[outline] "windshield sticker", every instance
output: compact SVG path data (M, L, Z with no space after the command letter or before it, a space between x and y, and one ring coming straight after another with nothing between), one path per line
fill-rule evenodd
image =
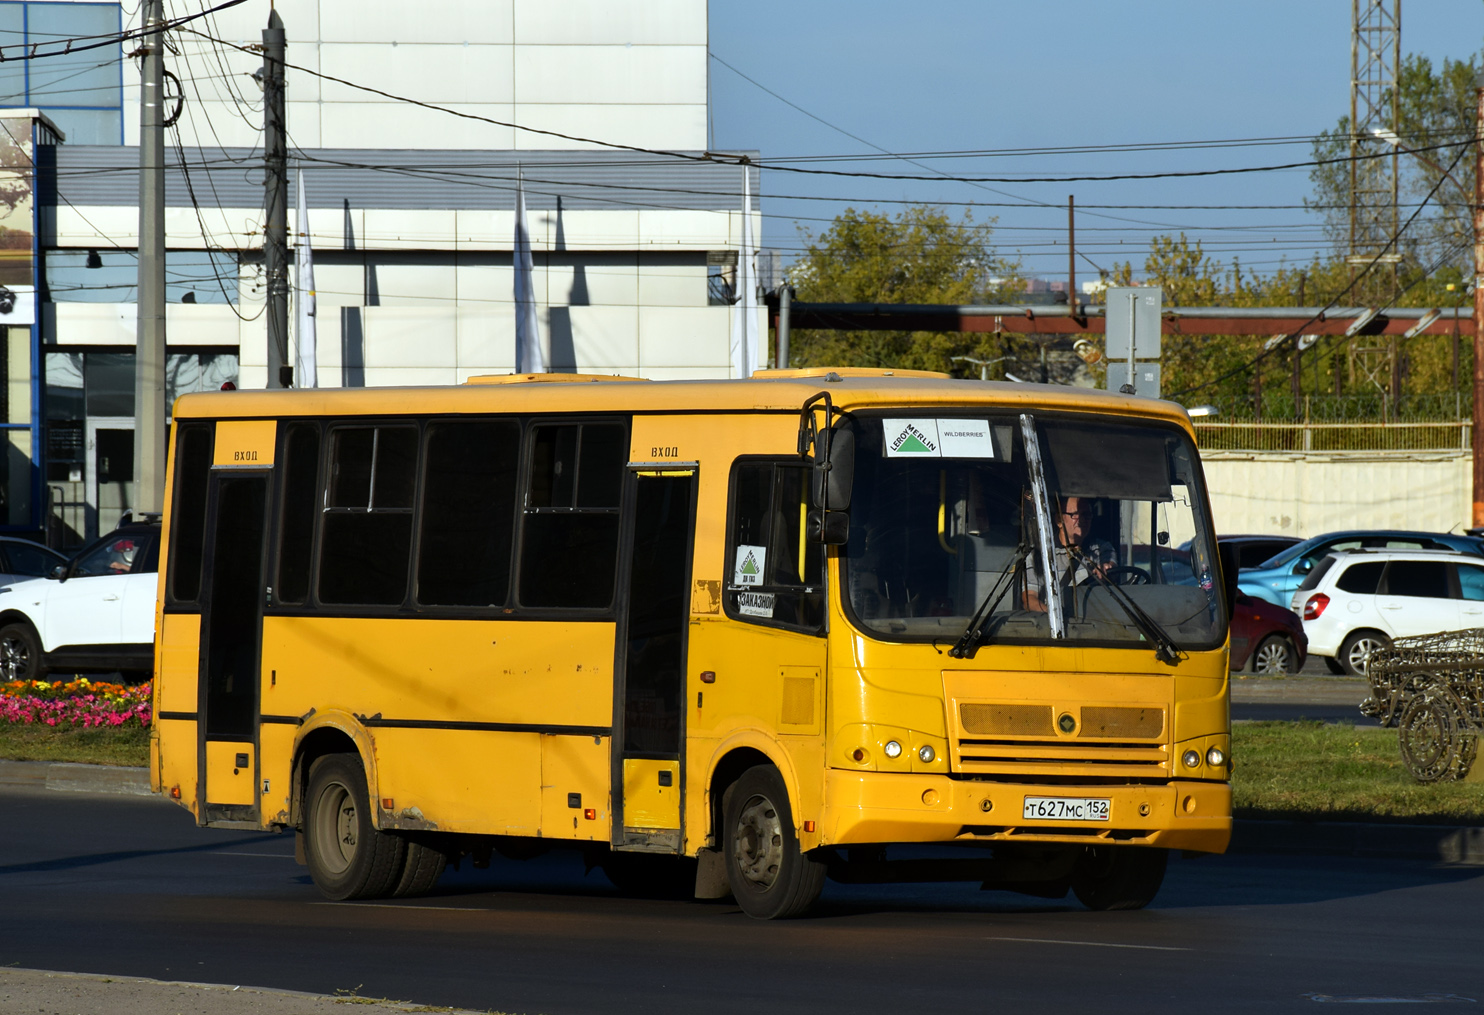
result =
M737 546L733 585L762 585L766 557L766 549L763 545L743 545Z
M940 457L940 447L937 421L932 419L883 419L886 457Z
M978 458L991 459L995 458L993 437L989 422L984 420L938 419L937 426L940 442L941 456L947 458Z
M751 592L742 592L738 594L737 604L738 612L743 615L771 619L774 614L775 595L771 593Z

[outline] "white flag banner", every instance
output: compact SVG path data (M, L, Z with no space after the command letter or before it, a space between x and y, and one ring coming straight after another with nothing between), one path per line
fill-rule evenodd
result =
M514 272L514 290L516 321L516 356L515 373L520 374L547 372L545 364L536 310L533 257L527 223L522 181L518 178L515 207Z
M298 243L296 251L296 317L295 321L296 351L292 384L298 388L317 388L317 358L316 295L306 195L302 170L298 170L297 180L297 223Z
M733 313L730 349L731 366L735 377L749 378L759 367L759 350L756 251L753 238L750 187L750 166L742 165L742 226L736 273L736 300Z

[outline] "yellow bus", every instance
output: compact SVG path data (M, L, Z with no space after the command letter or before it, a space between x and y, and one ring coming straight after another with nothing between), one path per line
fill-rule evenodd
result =
M413 895L430 890L448 863L575 845L621 886L733 898L753 917L797 916L818 898L826 876L841 881L961 880L1109 909L1145 906L1159 890L1168 851L1223 852L1231 831L1227 633L1229 604L1191 424L1179 405L1087 390L953 380L937 374L842 368L766 371L747 381L667 382L571 375L477 377L459 387L216 393L183 396L175 406L158 611L151 784L209 826L295 831L298 855L322 893L336 900Z

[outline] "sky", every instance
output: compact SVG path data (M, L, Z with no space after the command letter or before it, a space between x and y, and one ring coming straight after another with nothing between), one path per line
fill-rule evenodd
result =
M1308 160L1311 137L1348 113L1351 48L1350 0L1147 0L1138 3L1080 0L920 0L912 5L881 0L752 0L742 3L709 0L711 129L716 149L756 149L766 158L891 153L965 151L1265 138L1295 138L1284 143L1182 151L1071 153L923 160L925 168L896 160L822 164L834 168L883 172L1011 177L1089 175L1270 165ZM1300 205L1312 192L1307 168L1180 180L973 184L954 182L872 180L762 172L763 246L781 250L786 264L803 246L797 226L819 233L847 206L896 214L902 201L915 203L996 202L1014 206L973 208L975 221L997 217L993 240L998 253L1021 259L1022 273L1060 279L1067 275L1066 199L1076 196L1079 283L1124 260L1141 269L1152 235L1185 232L1215 258L1263 273L1328 250L1318 215L1303 210L1113 209L1096 205ZM1484 48L1484 0L1401 0L1401 49L1433 60L1464 59ZM811 114L813 119L767 93L766 88Z

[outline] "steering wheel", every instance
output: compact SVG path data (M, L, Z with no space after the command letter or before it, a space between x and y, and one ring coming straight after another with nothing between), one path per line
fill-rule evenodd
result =
M1152 580L1151 574L1142 568L1131 566L1116 566L1105 572L1104 576L1116 585L1141 585L1150 584Z

